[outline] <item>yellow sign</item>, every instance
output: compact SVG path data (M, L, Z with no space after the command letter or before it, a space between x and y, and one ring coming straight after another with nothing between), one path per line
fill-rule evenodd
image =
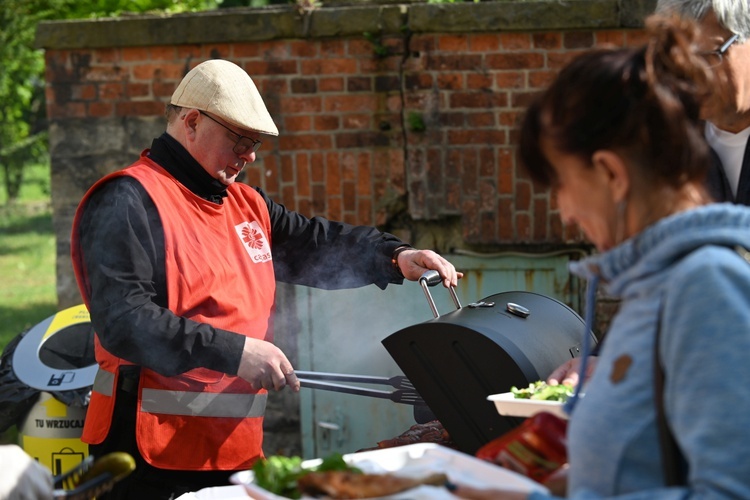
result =
M86 409L68 406L54 398L51 394L42 391L39 401L29 412L19 431L20 445L28 454L50 470L55 475L63 473L77 465L88 456L88 445L80 440L84 424Z

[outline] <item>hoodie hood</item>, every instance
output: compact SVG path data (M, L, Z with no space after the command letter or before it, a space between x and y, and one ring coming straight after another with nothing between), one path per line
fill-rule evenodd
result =
M640 280L671 265L698 248L707 245L750 248L750 209L744 206L725 203L716 203L672 215L659 220L636 235L610 250L570 264L571 272L589 281L593 276L598 276L607 293L614 297L619 297L626 286L634 280Z

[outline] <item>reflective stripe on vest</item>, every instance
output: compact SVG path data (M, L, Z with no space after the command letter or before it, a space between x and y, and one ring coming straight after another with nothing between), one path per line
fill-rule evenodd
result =
M115 378L114 374L103 369L99 368L95 376L95 379L92 388L92 390L100 393L108 397L113 397L114 382Z
M265 412L267 394L212 393L200 392L177 391L157 389L143 389L141 397L141 412L188 416L240 418L262 417ZM93 386L93 390L111 398L114 391L114 374L101 369L96 374Z
M190 416L209 417L245 418L264 416L267 394L210 393L147 389L143 389L142 394L141 410L150 413Z

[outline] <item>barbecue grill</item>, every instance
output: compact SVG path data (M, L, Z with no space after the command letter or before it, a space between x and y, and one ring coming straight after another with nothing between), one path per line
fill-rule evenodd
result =
M534 381L545 379L553 370L571 358L579 355L585 325L580 316L562 302L537 293L517 291L499 293L462 307L453 289L448 289L457 309L443 315L439 314L428 288L441 282L438 272L428 271L419 280L433 313L434 319L401 329L381 341L406 377L367 377L332 374L299 373L303 387L309 387L391 399L396 402L415 405L415 419L423 424L430 418L438 418L460 450L472 454L481 446L520 424L524 419L501 416L486 396L509 391L512 386L523 387ZM332 380L382 384L396 387L396 391L377 391L321 381ZM592 343L596 343L596 337L590 332Z

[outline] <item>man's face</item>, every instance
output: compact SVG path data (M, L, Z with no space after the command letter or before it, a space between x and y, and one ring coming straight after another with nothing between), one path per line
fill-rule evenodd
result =
M720 128L732 132L737 132L749 126L750 112L750 44L745 42L734 42L724 53L721 64L726 66L730 77L725 96L717 95L704 105L702 112L703 118L713 123ZM702 51L711 52L715 51L731 38L732 33L720 25L712 11L700 23L702 34Z

